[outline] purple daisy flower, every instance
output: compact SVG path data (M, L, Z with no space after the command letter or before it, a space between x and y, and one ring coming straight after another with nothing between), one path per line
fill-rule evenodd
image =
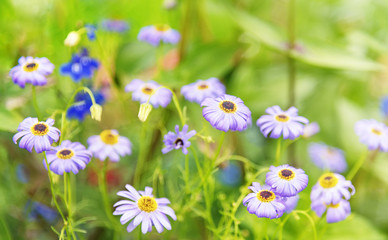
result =
M180 39L180 35L179 32L173 29L168 25L164 24L157 24L159 25L154 25L143 27L140 31L138 35L138 40L149 43L150 44L154 46L158 46L161 42L167 43L174 44L178 43Z
M68 140L64 140L60 145L56 147L52 147L52 150L47 152L47 160L51 171L59 175L63 175L64 172L73 172L74 174L78 173L80 169L84 169L91 159L92 153L85 148L81 143L77 142L72 142ZM46 167L45 161L43 160L44 167Z
M313 122L311 123L310 123L304 126L303 137L305 138L309 138L318 133L319 133L320 129L320 128L318 124L319 123Z
M283 197L289 197L297 195L300 192L307 187L308 183L308 177L302 169L297 169L287 164L276 167L271 166L269 171L266 176L266 184L272 187L277 193Z
M298 196L300 195L295 195L295 196L284 198L284 204L286 208L286 210L284 210L288 213L291 213L296 207L298 203L300 197Z
M166 147L162 149L162 153L165 154L169 152L174 149L179 149L181 148L183 153L187 155L188 151L187 149L191 144L188 140L196 134L196 131L194 130L187 132L188 130L188 125L184 125L181 132L179 130L179 126L177 125L176 124L175 129L176 133L172 132L168 132L164 137L164 142L166 146Z
M107 158L114 162L118 162L120 160L120 156L122 157L126 155L131 155L131 147L132 145L128 138L119 135L118 131L114 130L104 130L98 135L93 136L89 137L87 141L89 146L88 150L92 152L93 156L103 161Z
M351 196L355 194L355 189L351 182L345 179L342 175L335 173L324 173L319 179L317 184L313 186L310 197L312 201L323 201L326 205L339 203L342 198L349 200ZM351 192L348 190L351 189Z
M145 187L145 191L138 191L130 185L128 184L125 186L128 191L121 191L116 194L129 199L130 200L121 200L114 204L115 210L112 215L122 215L120 221L122 225L133 219L128 225L127 230L129 232L133 231L142 222L141 229L143 234L145 234L152 231L152 227L153 225L160 234L164 229L171 230L171 225L166 215L170 216L174 220L176 220L176 216L174 210L167 205L171 202L166 198L155 198L152 194L153 189L150 187Z
M213 127L219 130L227 132L228 130L235 131L242 131L246 129L250 123L251 119L251 111L245 106L243 101L239 98L231 95L224 94L216 98L207 98L201 103L201 107L205 106L202 113L205 119L210 122Z
M112 32L123 33L129 30L129 26L127 22L123 20L113 19L106 19L101 22L101 27L106 30Z
M266 109L266 113L271 115L264 115L259 118L256 123L265 137L278 138L283 134L283 139L289 139L293 140L303 134L304 125L302 124L307 124L309 121L304 117L298 115L298 109L294 107L290 107L287 111L283 111L279 106L274 106Z
M146 103L150 97L149 103L156 108L160 105L160 106L165 107L169 104L171 100L172 94L168 89L164 88L159 88L162 86L156 82L152 80L145 82L139 79L135 79L125 87L125 92L132 92L132 99L141 103Z
M46 57L40 58L34 58L30 56L26 57L22 56L18 61L19 65L15 66L10 70L9 75L12 79L14 83L18 85L22 88L24 88L26 83L29 83L35 86L44 86L47 82L46 76L52 73L55 67Z
M350 204L347 200L342 199L336 204L332 204L326 205L324 202L320 201L316 201L312 202L311 207L314 212L315 212L320 218L327 209L326 219L328 223L333 223L345 220L346 219L349 214L350 216L351 210Z
M369 150L381 149L382 151L387 152L388 150L388 129L385 124L377 121L373 119L365 119L358 121L355 125L355 131L358 136L359 136L360 140L360 142L366 145L367 145Z
M41 152L50 150L52 142L56 142L59 140L60 132L57 128L53 127L55 121L49 118L46 122L39 122L37 118L28 117L19 124L18 131L13 137L14 144L17 144L18 139L21 138L19 143L19 147L26 149L30 152L32 152L33 147L37 153L41 153Z
M247 187L254 192L248 194L243 200L244 206L247 206L247 209L250 214L254 214L258 217L264 217L272 219L281 217L286 209L283 198L275 193L271 187L267 185L261 186L258 182L253 182L251 187Z
M315 165L324 170L328 170L339 173L343 172L347 169L347 165L343 151L337 148L332 147L325 145L327 144L319 143L311 143L309 146L308 150L310 157Z
M225 94L225 86L216 78L210 78L206 80L199 80L195 82L188 85L183 86L181 89L181 94L188 100L192 102L196 102L200 104L204 101L203 100L209 97L217 97L221 95Z

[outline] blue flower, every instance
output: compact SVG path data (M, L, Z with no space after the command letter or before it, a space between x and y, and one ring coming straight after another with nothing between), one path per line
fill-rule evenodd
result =
M90 107L92 106L92 102L90 97L89 94L81 92L76 95L74 102L74 104L68 109L67 114L67 118L70 119L76 119L80 121L84 120L85 116L90 115ZM102 105L105 101L105 99L101 92L93 92L95 99L96 103Z
M97 29L95 25L91 24L85 24L85 27L87 36L90 41L94 41L96 38L96 32L95 34L96 29Z
M69 75L75 82L79 82L82 78L90 78L93 76L94 70L95 70L99 67L99 63L96 59L90 58L87 49L84 48L81 52L80 54L74 54L70 62L62 65L60 69L60 73L63 75Z
M231 163L227 163L227 165L220 168L220 174L219 176L222 183L229 186L236 186L240 184L242 180L242 173L241 169L238 164L237 164L230 162Z
M59 216L57 212L51 208L41 203L34 201L28 200L25 206L24 211L28 213L28 218L32 220L35 220L40 216L49 223L51 224L55 223L55 221Z

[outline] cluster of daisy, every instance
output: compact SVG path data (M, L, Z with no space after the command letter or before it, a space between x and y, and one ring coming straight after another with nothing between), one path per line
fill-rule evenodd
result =
M254 193L249 193L243 200L243 204L246 206L249 213L254 214L258 217L263 217L272 219L281 217L286 211L289 212L293 210L296 206L299 198L298 193L305 189L308 184L308 177L302 169L297 169L286 164L277 167L271 166L270 168L270 172L267 173L264 186L259 184L261 183L253 182L249 189Z

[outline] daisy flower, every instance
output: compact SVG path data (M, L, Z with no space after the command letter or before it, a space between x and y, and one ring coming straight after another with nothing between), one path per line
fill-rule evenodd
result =
M145 82L139 79L135 79L125 87L125 92L132 92L132 99L141 103L146 103L150 97L149 103L156 108L160 105L160 106L165 107L169 104L171 100L172 94L168 89L164 88L158 88L162 86L161 85L152 80Z
M141 222L141 229L143 234L145 234L152 231L152 227L153 225L160 234L164 229L171 230L171 225L166 215L170 216L174 220L176 220L176 216L174 210L167 205L171 202L166 198L155 198L152 194L153 189L150 187L146 187L144 191L138 191L127 183L126 187L127 191L121 191L116 194L129 199L130 200L121 200L114 204L115 210L112 215L122 215L120 219L121 224L123 225L130 221L126 231L130 232L133 231Z
M181 36L180 36L179 32L171 28L169 25L165 24L157 24L159 25L154 25L143 27L140 31L138 35L138 40L149 43L150 44L154 46L158 46L161 42L173 44L177 44L179 41Z
M320 129L320 128L318 124L319 123L313 122L311 123L310 123L304 126L303 137L305 138L309 138L318 133L319 133Z
M93 156L103 161L107 158L114 162L118 162L120 160L120 156L122 157L126 155L131 155L131 147L132 145L129 139L125 137L119 135L118 131L114 130L104 130L98 135L93 136L89 137L87 141L89 146L88 150L92 152Z
M184 125L181 132L180 130L179 132L179 126L177 125L176 124L175 129L176 133L172 132L167 133L164 137L164 142L166 146L166 147L162 149L162 153L165 154L169 152L174 149L182 149L183 154L187 154L188 152L187 148L190 147L191 143L188 140L196 134L196 131L194 130L187 132L188 130L188 125Z
M339 173L343 172L347 169L347 165L343 151L337 148L331 147L326 145L322 143L311 143L309 146L308 150L310 157L315 165L324 170L328 170Z
M44 86L47 82L46 76L52 73L54 69L54 65L45 57L41 58L34 58L30 56L26 57L22 56L18 61L19 65L15 66L10 70L9 75L12 79L14 83L18 85L22 88L24 88L26 83L29 83L35 86Z
M345 179L342 175L335 173L324 173L319 179L317 184L313 186L310 197L312 201L323 201L327 205L332 204L336 204L340 202L342 198L349 200L351 196L355 194L355 189L351 182ZM351 192L348 190L351 189Z
M30 152L32 152L33 147L37 153L41 153L41 152L50 150L52 142L56 142L59 140L60 132L58 128L52 127L55 121L49 118L44 123L43 121L39 122L37 118L28 117L19 124L18 131L13 137L14 144L17 144L18 139L21 138L19 142L19 147L26 149Z
M63 175L64 172L72 172L76 175L80 169L84 169L91 159L92 153L85 148L81 143L77 142L72 142L68 140L64 140L60 145L56 147L52 147L52 149L46 153L47 159L48 164L51 171L59 175ZM43 161L44 166L46 167L45 159Z
M267 185L261 186L258 182L253 182L251 187L247 187L254 192L248 194L243 200L244 206L247 206L247 209L250 214L254 214L258 217L264 217L272 219L281 217L286 209L283 198L275 193L271 187Z
M246 129L250 123L251 119L251 111L245 106L243 101L239 98L231 95L224 94L216 98L206 98L201 104L202 108L204 105L205 107L202 112L205 119L210 122L213 127L219 130L227 132L228 130L235 131L242 131Z
M329 204L327 206L324 202L320 201L316 201L312 202L311 207L314 212L315 212L320 218L327 209L326 219L328 223L333 223L345 220L346 219L349 214L350 216L351 210L350 204L347 200L342 199L336 204Z
M225 86L216 78L210 78L206 80L199 80L195 82L188 85L183 86L181 89L181 93L187 100L201 104L203 100L209 97L217 97L221 95L225 94Z
M269 115L264 115L259 118L256 123L265 137L278 138L283 134L283 139L289 139L293 140L303 134L304 125L302 124L307 124L309 121L304 117L298 115L298 109L294 107L290 107L287 111L283 111L279 106L272 106L274 107L267 108L266 111Z
M373 119L365 119L358 121L355 125L355 131L358 136L359 136L360 140L360 142L368 146L368 149L371 150L380 149L385 152L388 151L388 129L385 124L377 121Z
M289 197L297 195L300 192L307 187L308 183L308 177L302 169L297 169L287 164L276 167L271 166L266 176L266 184L270 186L279 194L283 197Z

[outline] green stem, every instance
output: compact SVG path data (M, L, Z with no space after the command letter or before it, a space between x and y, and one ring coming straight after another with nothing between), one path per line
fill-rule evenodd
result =
M363 152L357 162L355 163L353 167L348 174L346 178L346 179L350 180L354 179L353 178L357 173L365 161L368 153L368 150L367 150Z
M55 205L62 218L65 225L67 225L67 223L66 218L65 218L63 213L58 204L56 199L56 195L54 189L54 184L52 178L52 173L49 167L48 160L47 162L46 152L43 152L45 162L48 173L50 185L51 192L52 194L52 198Z
M213 163L212 167L214 167L214 165L220 153L223 143L225 138L226 132L222 132L219 142L219 144L217 148L216 152L213 158L212 165Z
M8 226L5 220L3 220L5 219L1 217L0 220L0 222L3 227L7 237L7 239L12 240L12 238L10 232L8 228Z
M314 240L317 240L317 234L314 220L312 218L306 211L296 210L292 211L295 213L299 213L303 215L308 219L311 224L313 231L314 236Z
M287 215L284 219L280 224L279 227L280 227L279 232L279 236L278 240L282 240L283 232L283 228L285 224L291 215L292 214L287 214Z
M187 195L190 191L189 180L190 179L189 176L189 157L186 153L185 158L185 173L186 191Z
M42 117L37 103L36 94L36 89L34 85L32 85L32 99L33 105L37 115L38 119L38 120L42 120Z
M143 165L145 160L146 150L146 143L145 138L146 134L147 122L144 122L144 124L142 126L140 137L140 147L138 159L137 164L135 171L134 178L134 186L138 188L138 184L140 184L140 179L142 172Z
M188 148L192 151L195 161L198 171L199 175L201 179L202 181L203 179L203 171L199 162L198 157L194 148L192 147Z
M277 143L276 154L275 161L274 165L277 166L278 166L280 162L281 150L281 145L282 141L281 137L279 137Z
M111 206L109 200L107 188L107 170L108 160L106 159L105 158L102 171L99 171L98 178L99 176L99 186L102 197L104 208L105 213L109 220L112 228L114 232L114 238L112 239L116 239L117 238L116 233L116 222L114 218L113 217L111 210Z

